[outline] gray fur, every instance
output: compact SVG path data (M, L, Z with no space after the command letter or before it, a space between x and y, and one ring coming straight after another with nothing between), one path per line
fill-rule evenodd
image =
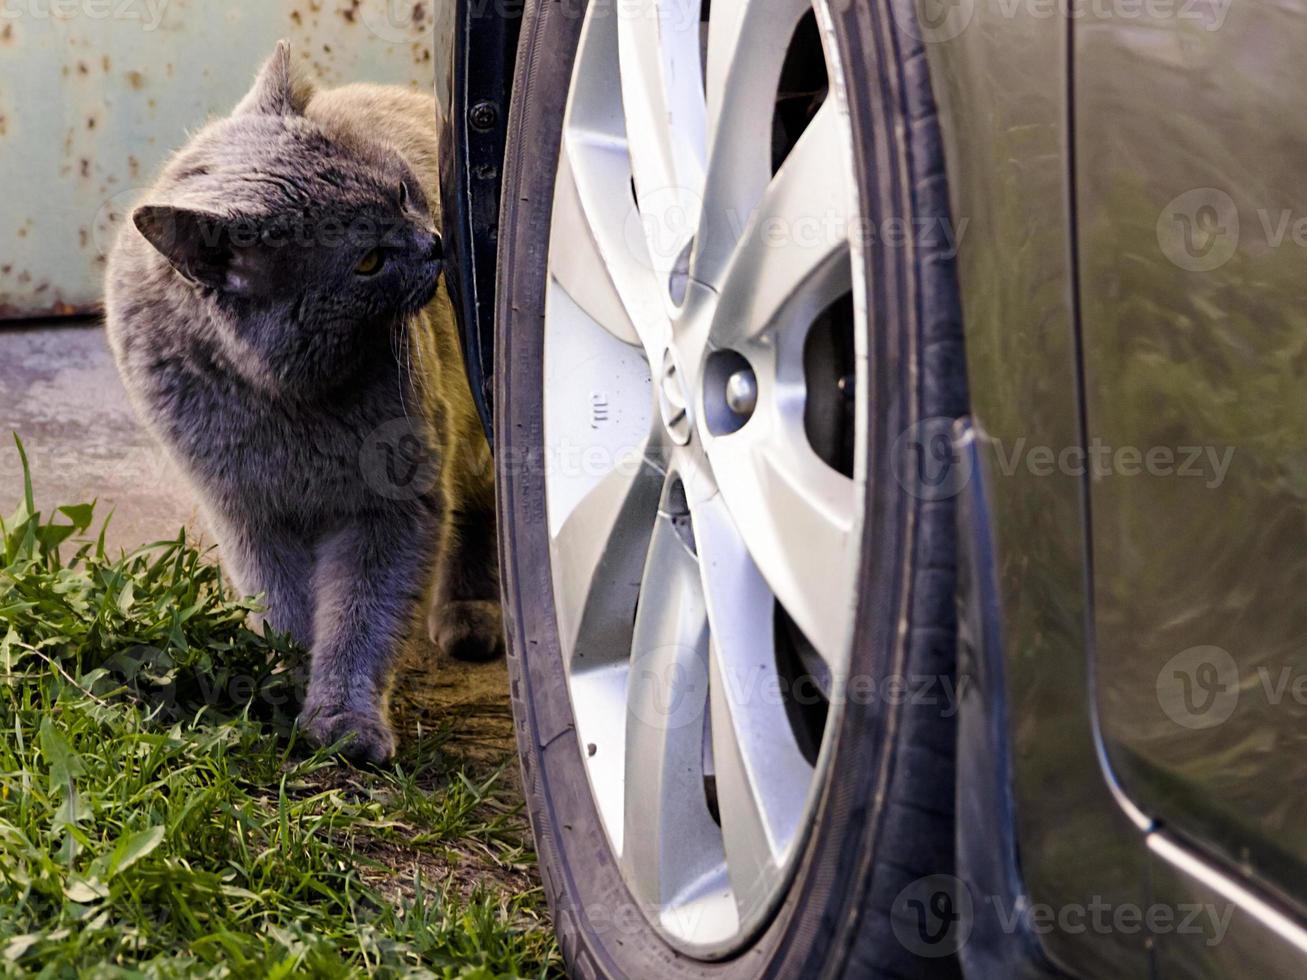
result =
M194 484L219 543L225 570L245 593L266 595L268 621L312 649L312 669L301 722L321 744L353 735L348 751L367 760L384 761L394 750L385 701L395 662L415 637L431 605L431 632L456 654L488 657L501 649L489 455L472 409L447 300L438 285L441 263L433 102L404 90L360 85L315 94L295 79L284 41L231 117L206 126L170 162L116 243L107 271L107 324L118 367L137 410ZM380 273L360 275L360 260L378 244L388 257Z

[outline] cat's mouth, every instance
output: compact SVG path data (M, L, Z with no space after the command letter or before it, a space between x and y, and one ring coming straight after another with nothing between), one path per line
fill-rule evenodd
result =
M415 313L423 309L433 301L437 293L443 268L443 263L437 262L432 265L430 275L423 278L409 293L404 304L409 313Z

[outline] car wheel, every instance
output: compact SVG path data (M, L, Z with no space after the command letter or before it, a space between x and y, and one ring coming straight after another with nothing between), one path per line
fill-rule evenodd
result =
M950 976L954 946L930 942L916 890L953 870L954 507L935 455L967 403L941 150L921 44L914 39L912 6L797 0L527 0L505 159L496 319L495 427L504 597L512 696L528 811L563 953L573 976Z

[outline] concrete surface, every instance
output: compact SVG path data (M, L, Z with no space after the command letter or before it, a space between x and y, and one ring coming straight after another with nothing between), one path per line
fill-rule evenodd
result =
M21 465L10 432L19 434L31 462L37 508L47 514L58 505L88 502L98 497L97 520L113 513L108 540L112 546L126 549L174 535L182 525L199 534L203 528L190 488L135 419L98 322L62 322L0 326L0 516L14 512L22 495Z

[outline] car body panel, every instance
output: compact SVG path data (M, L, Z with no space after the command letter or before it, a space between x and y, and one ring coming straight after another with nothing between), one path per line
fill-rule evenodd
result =
M1158 976L1191 980L1217 980L1234 977L1301 977L1307 951L1307 931L1256 894L1248 890L1233 876L1225 875L1161 832L1150 835L1150 849L1153 855L1152 878L1155 891L1149 913L1157 917L1153 927Z
M1138 18L1092 17L1076 24L1077 165L1086 402L1089 432L1103 450L1091 488L1098 712L1113 769L1131 800L1236 873L1257 879L1283 897L1307 895L1307 795L1285 790L1307 784L1307 609L1300 597L1307 571L1307 384L1307 221L1303 223L1307 129L1296 123L1307 84L1307 18L1301 5L1248 1L1230 5L1146 6Z
M1088 672L1086 549L1082 478L1044 467L1043 448L1055 455L1081 443L1071 257L1072 226L1067 99L1067 23L1031 7L964 3L951 7L966 14L965 23L943 24L928 45L935 96L940 107L954 216L960 242L959 267L972 411L979 446L980 470L969 478L986 480L997 572L1020 869L1030 902L1056 911L1111 894L1119 901L1144 903L1147 861L1142 832L1116 801L1100 767L1092 721L1092 700ZM1053 929L1040 936L1049 959L1090 975L1142 978L1150 970L1142 935L1077 933ZM973 896L982 903L1002 900L995 896Z

